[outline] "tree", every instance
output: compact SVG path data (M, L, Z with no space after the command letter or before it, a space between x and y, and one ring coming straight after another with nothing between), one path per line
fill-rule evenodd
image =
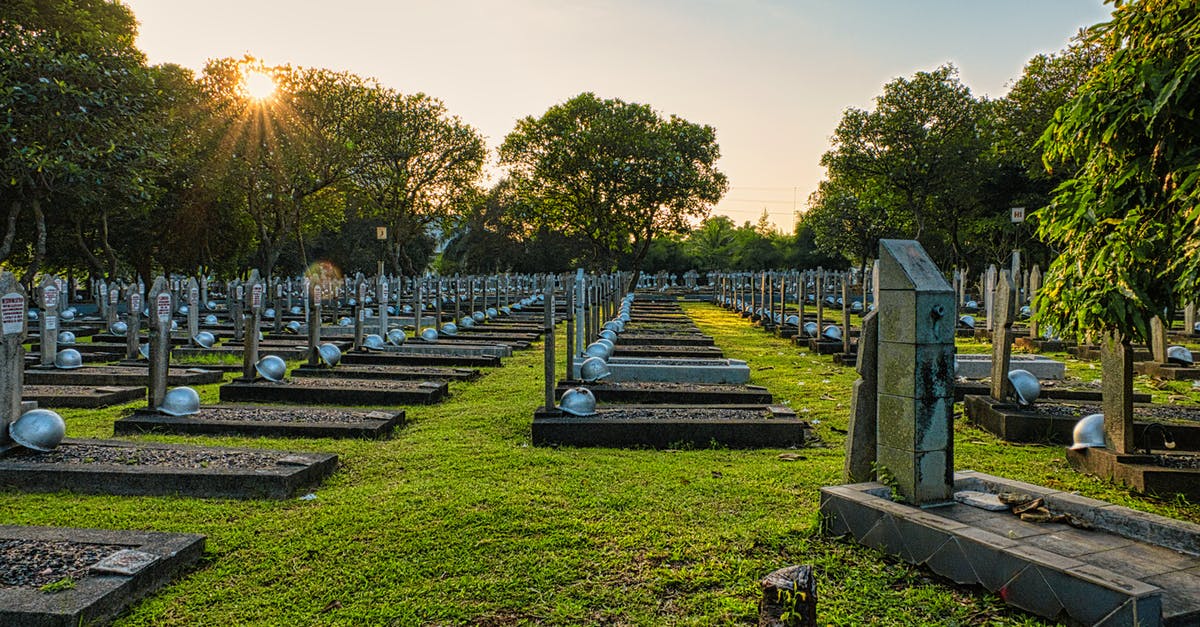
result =
M868 260L874 258L878 250L879 240L891 236L899 235L901 231L895 226L898 222L890 216L884 203L879 201L879 192L867 186L855 190L846 182L822 181L809 200L809 209L802 222L811 229L815 243L818 249L828 254L841 254L849 261L857 263L864 270Z
M956 68L948 64L930 72L918 72L910 79L898 78L884 86L883 94L876 98L874 111L847 109L834 134L832 149L821 158L830 181L842 186L871 190L875 196L869 201L881 205L894 222L894 229L903 225L908 234L916 238L941 262L964 264L969 256L960 234L964 219L981 210L977 188L981 179L979 161L988 144L982 128L983 106L959 80ZM858 193L859 203L868 200Z
M1089 36L1108 53L1069 103L1057 110L1043 137L1046 166L1056 175L1064 167L1071 176L1056 189L1053 203L1039 211L1039 234L1062 251L1048 270L1036 306L1039 318L1066 336L1083 337L1112 332L1132 340L1149 338L1149 321L1156 316L1171 315L1179 303L1196 298L1200 256L1200 143L1195 114L1200 103L1200 9L1195 4L1160 0L1117 2L1111 22L1095 27Z
M726 216L713 216L704 220L699 227L690 233L687 239L688 249L696 261L698 269L702 271L727 270L733 267L732 262L735 243L735 226L731 219Z
M483 138L475 129L448 113L443 102L420 93L406 96L384 89L373 91L373 101L367 121L357 139L364 156L355 170L353 179L364 205L364 214L378 219L388 226L387 243L392 271L414 274L423 269L404 253L410 241L425 235L431 225L452 215L464 212L479 195L477 188L486 154Z
M33 215L33 231L23 280L28 284L44 262L50 222L70 222L67 211L77 216L105 210L116 200L117 207L150 201L155 193L146 170L156 158L155 134L142 131L145 116L156 106L152 81L140 52L132 45L137 28L132 14L122 5L102 0L79 0L70 4L45 0L16 0L0 5L0 136L10 148L0 153L0 197L8 208L6 227L0 245L0 263L12 256L22 214L27 208Z
M519 121L500 147L501 164L507 167L519 194L527 201L530 222L584 238L591 244L586 261L595 269L611 269L619 253L630 252L633 273L630 286L636 285L641 266L655 236L687 231L690 219L703 217L727 189L727 178L714 167L719 154L714 129L672 116L667 120L648 106L615 99L602 100L591 93L585 93L552 107L539 118L528 117Z

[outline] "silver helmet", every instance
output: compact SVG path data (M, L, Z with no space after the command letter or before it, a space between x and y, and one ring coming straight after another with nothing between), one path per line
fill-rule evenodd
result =
M298 334L301 329L301 322L293 320L287 323L284 328L285 331L292 334Z
M278 382L284 379L286 372L286 363L283 359L276 355L267 355L259 360L255 366L257 373L265 379L272 382Z
M39 311L32 309L27 310L27 319L31 322L39 320Z
M217 308L217 304L214 300L210 300L205 303L206 308L210 311L215 311Z
M593 393L589 389L582 387L576 387L568 390L564 393L560 400L559 409L564 412L572 415L584 417L595 415L596 411L596 399Z
M498 317L499 313L495 307L490 307L486 309L485 314L486 318L491 319Z
M337 366L342 357L342 352L337 345L330 343L323 343L318 348L318 353L321 361L331 368Z
M397 328L393 328L388 331L387 336L387 342L395 346L401 346L406 342L407 336L403 329Z
M348 317L341 317L338 321L338 326L344 327L353 326L353 320Z
M47 409L38 408L26 412L8 426L9 436L20 445L37 451L44 452L52 450L60 444L65 434L65 422L58 414Z
M627 313L623 312L618 315L617 320L624 323L629 323L631 320L631 316Z
M978 302L974 300L968 300L964 305L965 308L974 309L978 309Z
M422 330L420 334L420 338L424 341L429 342L436 342L438 339L438 331L431 327L429 327Z
M481 311L477 311L471 314L472 318L477 322L484 322L486 319L486 314Z
M606 361L597 357L589 357L580 364L580 379L585 382L595 382L611 376L611 371Z
M173 388L166 393L157 409L161 413L173 416L183 416L197 414L200 409L200 398L198 394L193 388L182 386Z
M300 306L296 305L291 307L290 312L293 315L298 315L302 314L303 310Z
M818 332L818 326L816 322L812 321L808 321L803 324L802 329L803 334L808 337L816 337Z
M177 309L178 314L183 315L187 315L190 310L189 306L186 304L181 304Z
M605 328L600 331L598 335L602 338L608 339L610 341L615 343L618 336L612 329Z
M453 336L457 335L458 329L457 325L452 322L448 322L443 325L441 329L441 333L448 336Z
M69 307L60 313L60 318L64 321L73 321L76 315L76 311L73 307Z
M123 336L127 334L129 329L128 325L125 321L117 320L109 328L110 333L114 335Z
M76 349L68 348L57 352L54 359L54 364L56 368L63 369L76 369L82 367L82 358L80 353Z
M623 333L625 329L625 322L618 319L614 319L607 322L603 325L603 328L611 330L618 334Z
M1039 379L1027 370L1023 369L1013 369L1008 374L1008 378L1015 391L1021 406L1028 406L1033 404L1040 394L1041 388Z
M974 329L976 326L976 322L974 317L970 315L964 315L959 318L958 323L960 328L970 329Z
M843 340L841 328L835 325L826 325L822 332L824 338L831 341L839 341Z
M72 345L76 343L76 337L74 333L70 331L60 331L57 336L57 343L61 345Z
M215 345L216 341L214 334L208 331L199 331L192 340L199 346L206 349L211 348Z
M1183 346L1176 345L1168 347L1166 354L1167 361L1182 366L1193 366L1194 360L1191 351Z
M498 311L501 317L503 317L511 315L511 308L508 306L501 306Z
M471 316L463 316L459 322L460 326L465 329L473 328L475 325L475 319Z
M217 316L214 314L207 314L204 319L203 323L207 326L216 326L219 322Z
M595 357L606 360L611 356L612 350L603 344L598 342L593 342L585 347L584 354L585 354L591 357Z
M362 338L362 344L363 348L374 350L381 350L385 348L385 343L383 338L377 334L368 334Z
M799 317L794 314L786 316L783 324L789 325L794 327L798 326L799 322Z
M139 344L138 353L142 358L149 359L150 346L149 342Z
M1019 308L1018 314L1018 319L1026 319L1030 318L1032 314L1032 308L1028 305L1024 305Z
M1105 448L1104 429L1104 414L1096 413L1084 417L1077 422L1073 431L1073 443L1070 449L1077 450L1088 448Z
M863 311L863 302L856 300L851 303L851 311L857 313Z
M263 315L265 319L274 319L276 315L276 312L274 308L268 308L264 310Z
M171 331L174 331L178 329L178 321L174 320L171 320L171 324L170 325Z

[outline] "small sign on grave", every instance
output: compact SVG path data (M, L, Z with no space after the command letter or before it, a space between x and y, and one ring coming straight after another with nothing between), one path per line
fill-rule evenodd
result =
M163 322L169 322L171 315L171 298L169 294L165 292L162 292L156 298L156 313L159 320Z
M114 288L109 291L109 303L113 305L117 304L119 300L119 289Z
M236 288L236 301L241 302L244 298L244 286L240 284Z
M1012 207L1011 210L1011 223L1019 223L1024 222L1025 218L1025 207Z
M56 331L58 327L57 326L57 316L52 315L48 315L44 317L44 322L46 331Z
M251 287L251 308L258 309L262 305L263 288L262 284L257 283Z
M387 240L387 227L383 226L377 226L376 229L376 240Z
M25 299L20 293L12 292L0 297L0 324L4 335L20 334L24 331L25 315Z
M386 280L380 283L380 300L385 303L388 301L388 292L389 288Z
M55 285L48 285L43 288L43 307L47 309L56 307L58 302L59 290Z
M131 295L130 299L131 309L136 312L140 311L142 307L142 297L139 291L134 291Z
M198 305L199 301L199 289L195 287L191 287L189 291L189 303L194 307Z

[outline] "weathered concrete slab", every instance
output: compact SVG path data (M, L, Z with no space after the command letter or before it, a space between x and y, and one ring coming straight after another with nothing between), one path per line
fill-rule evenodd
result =
M148 432L205 435L237 435L257 437L328 438L351 438L380 439L389 437L395 429L405 424L404 410L370 411L342 411L337 419L325 418L305 419L302 408L226 405L202 406L199 413L187 416L169 416L150 409L136 409L133 415L117 420L114 424L114 435L134 435ZM241 417L235 416L238 411L246 413Z
M477 369L445 367L396 366L378 365L340 365L335 368L317 367L302 365L292 370L290 375L294 377L316 377L342 379L371 379L437 381L471 381L479 378L482 372Z
M110 366L84 367L72 370L52 370L32 369L25 371L24 382L28 385L70 385L93 386L146 386L149 381L148 367L144 366ZM197 368L171 368L168 372L168 384L173 386L186 385L201 385L220 382L224 376L222 372Z
M1193 624L1200 619L1200 607L1188 600L1200 593L1200 579L1189 579L1200 565L1200 526L1140 512L1072 494L968 471L956 473L954 489L988 493L1013 492L1042 498L1051 512L1073 516L1092 530L1076 529L1061 523L1027 523L1008 511L994 512L961 504L924 509L892 501L890 487L874 482L821 488L821 507L825 533L851 536L865 544L913 564L921 565L957 583L978 585L1000 594L1007 603L1043 617L1092 625L1138 625ZM1151 577L1130 566L1130 560L1114 560L1115 555L1161 555ZM1167 594L1159 584L1168 581L1183 587Z
M235 380L220 386L220 400L225 402L275 403L314 405L363 406L390 406L416 404L433 404L442 401L448 393L448 384L444 381L370 381L371 385L364 385L364 381L329 378L301 378L279 382Z
M300 488L318 484L336 469L338 455L323 453L299 453L271 450L188 446L103 440L83 440L67 438L55 451L41 454L19 447L0 453L0 487L26 492L51 492L68 491L91 494L137 495L175 495L205 498L289 498ZM108 457L121 458L117 463L101 462L87 453L96 448L103 449ZM172 459L171 463L153 463L160 458Z
M535 413L532 428L532 440L535 445L555 445L622 448L629 447L675 448L688 446L705 447L715 444L732 448L785 448L802 447L817 438L809 422L797 419L793 411L785 406L726 406L711 408L715 410L732 410L746 415L738 417L697 418L697 406L651 406L628 406L599 408L595 416L579 417L563 413L556 408L541 408Z
M443 355L405 354L370 352L348 352L343 355L341 365L376 365L458 367L478 368L487 367L500 367L502 358L494 356L465 356Z
M22 399L37 402L40 406L50 408L100 408L146 398L146 388L141 386L103 386L99 387L81 386L56 386L26 385L22 388Z
M749 385L705 384L681 384L646 382L596 382L588 383L576 380L565 380L559 382L555 390L555 398L560 398L566 390L576 387L586 387L592 391L598 402L603 403L706 405L744 405L759 404L768 405L773 403L773 396L765 387Z
M1036 355L1013 355L1010 359L1010 370L1021 369L1027 370L1037 378L1045 380L1060 380L1065 378L1065 363ZM982 354L958 354L955 359L956 367L956 376L968 379L983 379L991 376L992 359L990 355Z
M607 360L612 375L606 379L613 382L657 382L723 384L743 384L749 382L750 370L745 361L733 359L651 359L614 357ZM582 359L573 364L573 377L578 378Z
M0 587L0 624L27 627L74 627L81 625L106 624L135 602L151 594L191 568L202 556L205 540L203 535L138 531L115 531L91 529L6 526L0 526L0 540L13 540L26 543L43 542L62 542L87 545L118 545L145 555L147 563L127 574L91 572L77 580L72 588L51 593L43 592L35 587Z

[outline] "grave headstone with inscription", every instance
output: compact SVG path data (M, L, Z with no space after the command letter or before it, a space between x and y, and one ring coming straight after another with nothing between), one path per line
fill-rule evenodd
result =
M47 276L40 282L42 314L39 319L40 329L40 364L46 367L53 366L57 350L57 335L59 328L59 298L58 283L55 277Z
M148 408L155 409L161 404L166 393L171 344L172 300L170 285L164 277L160 276L155 281L148 296L151 308L149 320L150 331L149 340L149 369Z
M265 286L256 268L251 274L242 291L245 299L243 306L243 318L245 327L243 345L243 380L252 381L257 378L256 365L258 361L260 320L266 299Z
M14 276L8 272L0 272L0 451L11 442L8 430L9 423L16 420L21 414L21 401L24 353L23 344L26 332L26 299L24 290Z

